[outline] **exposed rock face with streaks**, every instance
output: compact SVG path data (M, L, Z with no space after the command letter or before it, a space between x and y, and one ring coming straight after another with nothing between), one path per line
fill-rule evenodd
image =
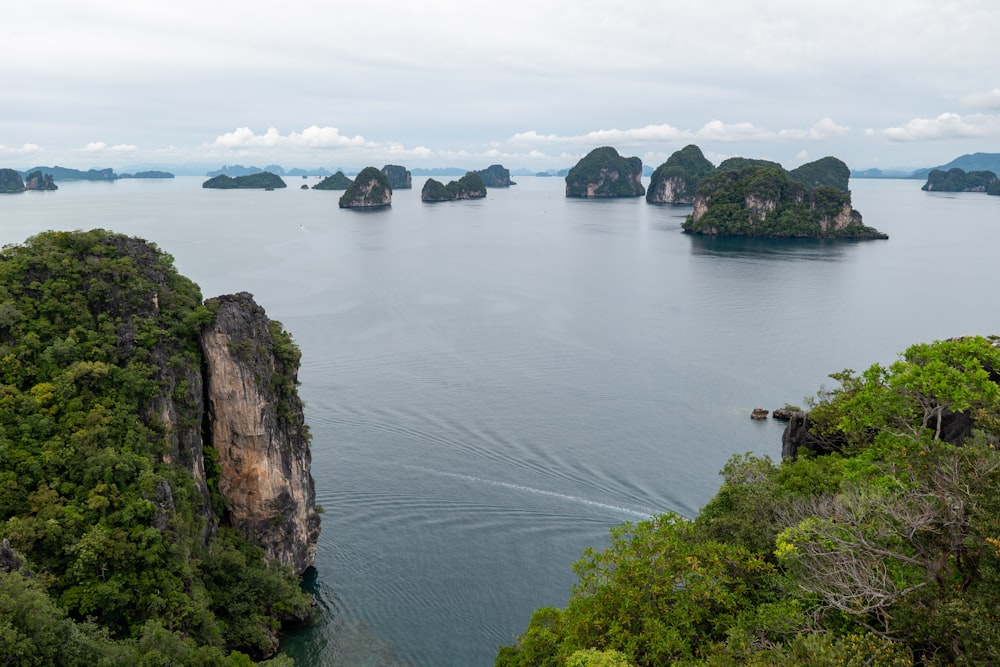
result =
M291 565L300 574L313 563L321 520L315 508L315 491L310 469L311 458L300 398L294 390L298 365L298 352L279 324L268 319L263 309L246 292L208 300L209 308L215 310L215 321L202 332L201 341L205 363L205 394L207 399L208 437L218 456L220 494L226 499L229 523L263 548L269 557Z

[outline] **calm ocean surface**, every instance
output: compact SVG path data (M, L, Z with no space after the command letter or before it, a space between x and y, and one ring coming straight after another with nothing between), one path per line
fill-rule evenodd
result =
M605 545L609 526L670 510L691 517L716 492L721 466L734 453L780 454L781 424L750 421L752 407L776 408L814 394L834 371L890 361L912 343L966 334L1000 333L1000 313L993 302L1000 240L1000 197L921 193L919 181L852 181L853 198L866 223L890 234L889 241L847 242L723 240L689 237L679 230L688 208L654 207L640 199L597 202L565 199L561 178L522 177L510 190L491 189L486 200L427 205L419 201L421 177L411 190L396 191L390 211L362 212L337 209L338 192L300 191L303 180L288 178L289 189L275 192L202 190L200 178L60 184L60 191L0 197L0 238L14 244L42 230L105 228L154 241L209 296L246 290L290 331L302 349L301 389L311 430L317 499L326 509L312 586L326 614L322 623L287 640L286 649L302 666L492 666L498 645L512 642L538 606L565 604L574 578L570 566L586 547Z

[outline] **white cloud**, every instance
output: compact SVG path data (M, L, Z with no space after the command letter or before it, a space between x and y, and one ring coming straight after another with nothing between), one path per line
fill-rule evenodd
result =
M19 147L12 146L10 147L4 145L0 145L0 154L30 154L43 152L44 149L39 145L30 143L25 143Z
M332 148L366 146L372 145L359 135L352 137L341 135L337 128L312 125L301 132L290 131L287 135L283 135L274 127L269 128L264 134L258 135L248 127L242 127L217 137L211 145L212 147L237 149L244 148Z
M888 128L882 131L882 135L895 142L924 141L975 138L1000 137L1000 116L987 114L975 114L964 117L956 113L946 112L933 119L919 118L913 119L901 126Z
M135 145L129 144L118 144L109 146L104 142L90 142L84 146L81 150L85 152L92 152L96 153L103 152L130 152L135 151L139 148Z
M726 142L747 141L819 141L848 134L851 128L839 125L829 118L824 118L807 129L785 129L774 131L757 126L750 122L726 123L719 120L709 121L697 130L682 130L668 124L648 125L641 128L622 130L598 130L579 135L560 136L540 134L534 130L517 133L510 138L509 143L517 145L562 144L593 145L597 144L632 145L666 142L706 140Z
M987 111L1000 111L1000 88L995 88L988 92L971 94L962 99L963 104L971 108Z

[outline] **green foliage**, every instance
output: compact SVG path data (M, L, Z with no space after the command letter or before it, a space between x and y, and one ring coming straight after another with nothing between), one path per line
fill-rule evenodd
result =
M850 194L826 185L818 185L810 190L779 167L751 164L740 169L720 168L714 175L702 179L697 188L697 198L701 205L682 224L684 232L730 236L789 237L885 238L879 232L861 224L861 216L851 209ZM846 210L849 217L846 221L841 220Z
M997 175L991 171L972 171L968 172L956 167L946 171L938 169L931 170L926 183L922 186L921 190L928 191L957 192L987 192L994 195L1000 185Z
M24 183L20 173L15 170L5 168L0 170L0 193L19 193L25 190Z
M179 430L200 431L202 416L190 401L189 375L200 373L201 355L197 335L212 316L195 284L175 272L172 258L147 242L99 230L84 232L46 232L0 252L0 537L8 539L38 578L19 583L14 573L4 579L28 605L44 605L52 624L12 630L0 620L0 635L6 632L12 646L47 641L45 633L56 632L65 646L87 645L85 664L103 664L104 655L119 655L106 664L247 664L226 655L240 649L259 655L260 640L250 632L234 633L225 601L230 593L214 585L213 556L223 547L204 541L203 500L189 469L170 463ZM296 577L253 558L246 558L240 586L246 602L245 624L268 627L303 613ZM278 324L275 332L279 390L293 386L298 350ZM164 423L158 407L167 396L181 410L191 410L172 425ZM132 652L143 642L142 637L165 648L159 663L154 650L140 660ZM37 664L76 664L64 655ZM205 452L210 484L213 479L212 450ZM234 548L249 548L228 536L218 538Z

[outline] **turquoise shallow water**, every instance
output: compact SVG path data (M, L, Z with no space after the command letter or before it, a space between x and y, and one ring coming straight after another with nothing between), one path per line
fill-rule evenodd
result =
M800 403L825 383L829 372L891 360L911 343L965 334L1000 332L990 297L1000 239L1000 198L974 194L946 195L921 192L917 181L853 181L854 204L869 224L891 235L889 241L845 242L700 239L679 232L686 208L649 206L640 200L593 202L564 199L562 179L527 177L510 190L490 190L487 200L426 205L419 202L419 188L395 192L392 209L365 213L337 209L337 193L298 190L298 179L277 192L201 190L201 179L63 184L58 192L0 197L3 243L16 243L41 230L102 227L153 240L209 295L246 290L289 329L304 352L300 378L313 438L313 469L319 501L326 510L315 569L308 580L325 612L320 625L290 637L285 648L302 665L411 665L425 667L491 665L498 645L511 642L537 606L564 604L574 579L570 566L587 546L601 546L611 525L668 510L692 517L718 488L718 471L730 455L747 451L779 457L781 425L749 420L752 407Z

